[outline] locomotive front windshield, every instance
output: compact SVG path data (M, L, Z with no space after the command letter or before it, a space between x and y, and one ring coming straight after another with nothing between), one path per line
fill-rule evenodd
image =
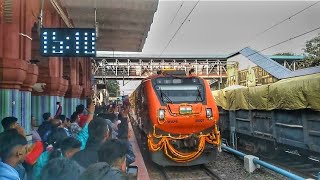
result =
M199 103L199 102L203 103L205 100L205 93L203 81L195 77L189 78L164 77L166 78L161 77L154 80L153 85L158 97L161 102L165 104L168 103Z

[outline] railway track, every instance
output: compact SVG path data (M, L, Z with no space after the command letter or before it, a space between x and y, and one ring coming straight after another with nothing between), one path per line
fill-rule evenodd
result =
M203 165L199 165L201 166L185 167L158 167L159 170L163 176L165 180L185 180L189 179L200 180L222 180L219 176L218 174L217 174L208 167L209 166Z
M283 167L294 172L299 175L305 177L316 179L318 178L320 170L320 164L319 160L310 158L308 157L301 156L297 154L285 152L281 152L281 153L273 158L263 158L270 162Z
M292 172L300 176L308 178L317 179L319 175L320 171L320 160L315 158L311 158L310 156L304 156L294 151L286 151L282 150L277 152L272 153L274 154L269 154L261 153L257 155L261 159L267 162L275 165ZM250 155L250 152L243 149L240 150Z

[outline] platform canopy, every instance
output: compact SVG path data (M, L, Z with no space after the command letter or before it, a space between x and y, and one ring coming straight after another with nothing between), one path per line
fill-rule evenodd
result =
M141 52L143 47L152 23L154 14L156 12L158 4L158 0L64 0L60 1L67 10L69 17L73 22L74 26L78 28L93 28L98 24L98 32L97 51L122 51Z

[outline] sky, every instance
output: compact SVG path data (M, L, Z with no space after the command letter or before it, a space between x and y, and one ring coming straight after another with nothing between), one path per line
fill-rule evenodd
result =
M245 1L200 1L163 54L210 54L221 55L233 53L245 47L249 46L256 50L260 50L320 26L320 3L319 3L294 17L257 37L256 35L284 19L317 2L314 1ZM147 54L160 54L168 42L192 8L196 3L196 1L164 1L160 0L157 11L154 16L154 20L145 43L142 53ZM302 49L306 41L316 36L320 30L314 32L263 52L265 54L272 54L282 52L292 52L296 54L303 54ZM182 3L182 7L173 22L171 22Z
M182 55L227 55L238 51L245 47L250 47L256 50L261 50L280 42L316 28L320 26L320 3L319 3L286 21L264 33L257 35L270 27L309 6L317 2L315 1L207 1L201 0L166 49L165 47L197 1L187 1L159 0L158 9L154 16L154 19L147 37L142 53L158 55L164 50L163 55L177 54ZM271 55L277 53L290 52L299 55L303 53L303 49L306 41L311 39L320 33L320 29L318 30L262 52L262 54ZM133 90L138 82L130 82L126 86L122 87L121 91L125 90L125 94ZM182 3L182 6L175 19L174 17Z

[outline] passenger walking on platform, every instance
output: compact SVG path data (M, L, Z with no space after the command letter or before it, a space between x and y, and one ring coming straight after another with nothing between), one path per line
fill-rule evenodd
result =
M105 142L100 148L98 152L98 157L99 163L96 163L88 167L88 169L81 175L80 180L124 180L128 179L126 175L126 156L127 148L126 144L120 141L120 140L113 139Z
M0 159L1 157L0 166L0 179L3 180L24 180L26 176L26 172L24 175L19 174L17 170L19 165L20 167L22 162L23 163L27 154L27 141L25 137L17 132L15 129L11 129L4 132L0 133Z
M121 123L118 128L118 138L121 139L128 139L128 122L129 124L128 118L129 108L128 106L124 106L123 105L122 110L119 115L119 119L121 122Z
M46 113L44 113L43 116L43 120L44 120L40 126L39 125L38 132L40 136L42 140L44 136L51 128L51 124L50 122L52 119L51 114L48 112Z
M78 180L80 175L81 175L84 170L81 166L74 161L69 159L63 158L55 158L57 159L50 160L46 166L43 169L41 173L41 180Z
M133 152L132 146L128 139L129 137L129 128L128 126L129 120L130 104L131 106L130 102L126 101L128 102L124 102L123 110L122 111L119 117L119 119L121 122L121 123L118 128L118 138L126 143L128 147L127 158L127 165L131 164L131 163L135 162L135 156Z
M82 167L86 168L90 165L98 162L98 157L97 153L99 148L101 144L110 138L110 134L107 122L106 120L98 117L95 117L90 123L88 128L89 136L85 149L82 150L74 155L73 159L79 163Z

